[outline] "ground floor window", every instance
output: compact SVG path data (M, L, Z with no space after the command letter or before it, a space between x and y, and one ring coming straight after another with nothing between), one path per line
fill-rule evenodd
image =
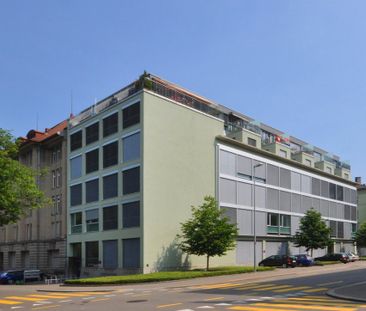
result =
M271 213L267 213L267 234L279 234L290 235L291 233L291 216L289 215Z
M133 238L131 239L124 239L122 240L123 248L123 268L126 269L135 269L140 268L140 238Z
M85 252L86 256L85 261L85 266L88 267L92 267L98 264L99 264L99 245L98 241L94 241L90 242L85 242Z
M114 269L118 267L118 241L116 240L106 240L108 241L103 241L103 267L107 269Z

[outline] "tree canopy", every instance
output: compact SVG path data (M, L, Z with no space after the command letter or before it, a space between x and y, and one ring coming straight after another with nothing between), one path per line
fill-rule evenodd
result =
M234 248L237 234L237 229L236 224L231 224L228 218L223 216L223 211L219 209L217 202L213 196L205 196L203 205L196 207L192 206L192 218L181 224L182 235L177 236L182 239L179 246L186 253L200 256L205 255L207 260L206 265L206 269L209 270L209 258L215 256L220 256L225 255L227 251Z
M366 222L363 222L360 226L358 230L356 232L355 236L355 240L357 244L358 247L366 247Z
M38 188L35 179L37 172L34 172L29 168L21 164L17 159L19 147L19 142L15 140L8 130L0 129L0 226L15 222L19 220L22 215L30 209L41 207L48 201L43 194Z
M305 216L301 218L300 223L300 229L295 235L293 239L294 242L297 247L301 246L306 247L306 251L311 250L311 257L313 254L313 250L321 248L322 249L328 246L331 242L330 235L330 228L328 228L325 222L321 218L321 214L312 208L306 212Z

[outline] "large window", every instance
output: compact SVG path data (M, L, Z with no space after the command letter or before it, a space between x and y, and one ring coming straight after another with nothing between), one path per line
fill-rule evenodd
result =
M82 156L77 156L77 157L70 159L70 174L71 180L81 177L82 173ZM56 172L53 172L54 180L53 184L56 185Z
M136 103L124 109L123 110L123 127L124 129L136 124L138 124L140 121L140 103Z
M116 112L116 113L103 119L103 137L105 137L117 132L118 132L118 112Z
M138 201L136 202L127 203L123 204L123 226L124 228L135 227L139 227L140 225L140 202Z
M284 188L291 189L291 174L289 170L281 168L280 171L280 187Z
M85 242L85 263L86 267L92 267L99 264L99 242L97 241L94 241L90 242Z
M332 199L336 199L336 185L332 183L329 183L329 197Z
M312 178L312 194L315 195L320 196L320 180L316 178Z
M280 215L280 234L284 234L289 235L291 234L291 216L289 215Z
M106 168L117 164L118 162L118 143L117 141L104 146L103 147L103 167Z
M275 186L279 186L279 168L275 166L268 164L267 165L267 184L273 185Z
M114 206L112 206L103 208L103 230L111 230L118 229L118 206L116 205Z
M99 122L98 122L86 127L86 145L87 145L94 142L99 140Z
M337 200L343 201L344 196L343 193L343 187L338 185L336 187L336 192Z
M86 231L88 232L99 231L99 210L97 209L92 209L94 210L89 210L85 212L86 222Z
M73 151L82 147L82 132L81 130L71 135L70 136L70 151Z
M134 238L130 239L123 239L123 268L128 269L135 269L140 268L140 239L138 238Z
M71 186L70 189L70 205L73 206L79 205L82 204L82 184L76 184L78 185Z
M94 179L96 180L92 180L85 183L86 201L86 203L94 202L99 200L99 179Z
M270 234L278 234L279 230L279 214L269 213L267 215L267 233Z
M86 168L85 166L86 174L99 170L99 149L95 149L85 154L85 162Z
M82 231L82 214L81 212L77 212L77 213L70 214L71 220L71 233L81 233Z
M124 195L132 193L139 192L140 190L140 167L135 167L137 168L134 168L123 171L123 193Z
M118 194L118 174L116 173L114 174L113 174L106 176L103 177L103 199L107 199L109 198L116 197Z
M140 158L140 132L131 135L124 138L123 139L123 161L125 162L138 159Z
M118 240L106 240L108 241L103 241L103 267L106 269L114 269L118 267Z
M267 191L267 207L268 209L277 210L279 209L279 191L274 189L268 188Z

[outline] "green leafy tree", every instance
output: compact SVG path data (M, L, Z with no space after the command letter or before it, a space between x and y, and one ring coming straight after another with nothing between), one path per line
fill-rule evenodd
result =
M19 141L16 141L9 132L3 129L0 129L0 226L15 222L30 209L41 207L45 205L49 201L38 188L35 180L36 172L34 172L29 168L23 165L17 160L19 145Z
M312 208L306 212L305 216L301 218L300 223L300 229L295 235L293 239L294 242L297 247L301 246L306 247L306 251L311 250L311 256L313 256L313 250L321 248L322 249L328 246L331 242L330 235L331 230L327 226L325 222L321 218L321 214Z
M356 231L355 236L355 240L356 242L358 247L366 247L366 222L363 222L360 226L358 230Z
M225 255L227 251L234 248L237 235L237 229L236 224L231 224L228 218L223 216L223 211L219 209L217 202L213 196L206 196L202 205L198 207L192 207L192 218L181 224L182 235L178 235L178 238L182 239L179 246L185 253L201 256L205 255L207 260L206 269L209 270L209 257Z

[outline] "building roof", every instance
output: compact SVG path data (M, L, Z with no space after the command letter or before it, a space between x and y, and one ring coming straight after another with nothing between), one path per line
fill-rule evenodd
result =
M25 144L31 142L39 143L44 141L50 138L55 136L60 135L61 132L67 128L68 121L64 120L51 128L46 128L44 132L37 130L32 129L28 132L26 137L21 137L20 139L22 140L22 144Z

